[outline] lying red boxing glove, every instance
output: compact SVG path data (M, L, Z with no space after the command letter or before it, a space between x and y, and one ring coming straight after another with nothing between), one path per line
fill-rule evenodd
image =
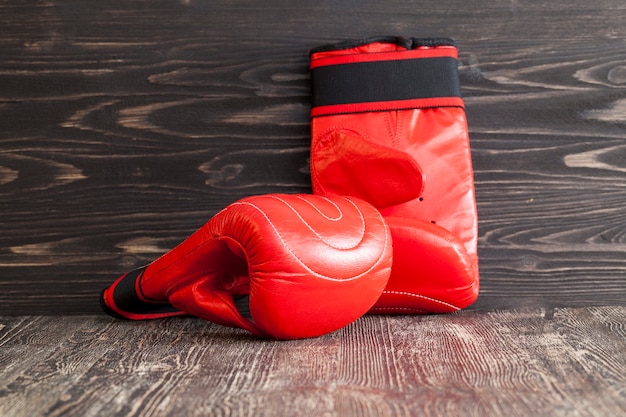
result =
M102 293L102 305L106 312L118 317L136 320L188 313L219 324L246 329L257 336L281 339L292 339L318 336L344 327L366 313L380 296L389 278L392 260L391 235L383 218L375 208L362 200L336 196L327 198L319 196L271 194L245 198L228 206L179 245L144 268L123 275ZM233 296L249 295L250 319L245 318L236 307Z
M321 195L336 194L358 196L378 207L389 223L394 241L394 262L388 287L371 312L407 313L450 312L467 306L477 299L479 284L477 246L477 216L468 132L457 69L457 48L451 39L408 39L396 37L385 37L325 46L312 50L310 60L313 100L311 114L312 118L311 173L314 193Z

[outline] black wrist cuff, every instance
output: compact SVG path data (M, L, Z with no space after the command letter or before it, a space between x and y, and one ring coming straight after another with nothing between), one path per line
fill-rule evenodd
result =
M141 277L146 268L144 267L129 272L113 284L112 299L108 301L114 305L110 306L105 302L104 291L100 298L100 303L103 310L108 314L118 318L129 319L145 319L181 314L183 313L172 306L166 301L161 302L157 301L147 301L141 298L137 293L137 288L136 283Z
M373 111L380 111L435 107L463 107L458 71L457 50L452 40L427 39L379 38L373 41L378 42L387 40L395 44L407 44L411 49L394 50L368 53L324 54L329 51L349 49L353 46L366 43L335 44L332 49L328 46L315 49L316 53L322 52L319 56L311 56L312 102L312 116ZM372 43L372 37L365 42Z

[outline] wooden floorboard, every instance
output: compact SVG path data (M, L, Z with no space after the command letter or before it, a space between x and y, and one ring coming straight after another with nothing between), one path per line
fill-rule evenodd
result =
M491 416L524 417L619 416L626 410L626 307L591 307L558 309L528 309L486 312L464 312L448 315L416 317L366 316L343 330L318 338L286 342L255 339L240 330L226 328L193 318L179 318L140 323L119 321L103 316L24 316L0 317L0 414L4 417L68 416L315 416Z
M310 95L308 49L325 43L384 34L422 37L451 36L459 44L461 84L468 115L479 215L481 294L474 310L626 305L626 24L626 6L623 0L590 1L387 1L384 5L374 0L331 2L148 0L127 2L55 1L4 1L0 8L0 314L93 314L99 312L98 293L121 273L147 263L182 240L225 205L246 195L273 192L311 192L308 168Z

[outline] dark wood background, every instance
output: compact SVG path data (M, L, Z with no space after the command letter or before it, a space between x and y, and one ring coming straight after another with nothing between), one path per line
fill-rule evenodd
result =
M98 292L120 274L153 259L182 240L225 205L247 195L274 192L311 192L308 165L309 104L308 50L320 44L374 35L451 36L460 44L461 80L468 115L479 213L481 296L471 309L484 310L531 307L626 305L626 5L623 0L592 1L353 1L334 2L154 0L150 1L73 1L0 2L0 315L99 313Z

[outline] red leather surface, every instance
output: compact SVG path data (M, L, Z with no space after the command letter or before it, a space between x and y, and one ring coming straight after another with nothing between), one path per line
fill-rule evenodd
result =
M426 221L397 217L387 217L386 219L391 230L394 248L394 258L391 277L383 294L370 312L385 314L408 314L447 313L459 310L471 304L477 297L479 291L476 268L476 264L468 254L463 244L451 233L445 229Z
M461 239L472 256L476 256L477 240L477 221L472 168L466 119L463 109L457 107L406 110L317 117L312 120L312 181L315 193L323 195L330 193L356 195L365 199L381 209L384 215L414 218L434 222L450 231ZM344 136L351 136L349 142L360 143L362 148L370 148L370 153L358 148L351 151L345 150ZM411 157L421 169L421 176L405 167L407 155ZM367 189L369 194L377 194L369 200L360 189ZM405 157L394 160L393 153L402 153ZM384 152L378 151L383 147L389 148ZM328 144L329 139L338 143ZM345 175L338 166L344 167ZM333 151L343 148L342 152ZM351 166L359 168L350 170ZM397 202L404 199L404 203Z
M392 251L390 231L379 212L369 204L354 198L272 194L245 198L225 208L182 243L149 265L139 283L142 294L149 300L168 300L174 307L191 314L224 325L244 328L257 336L289 339L318 336L338 329L354 321L368 311L380 296L389 278L392 260ZM234 305L233 295L249 294L251 319L244 318Z
M365 200L379 208L392 206L418 198L423 193L423 171L415 160L408 153L378 144L375 137L369 137L369 132L353 130L350 126L350 122L346 119L346 124L340 127L332 126L325 132L320 134L312 149L311 160L314 191L321 195L346 193ZM314 126L322 124L315 121Z
M388 292L382 296L374 311L392 311L393 306L429 312L450 311L467 306L476 299L479 285L477 248L477 216L472 165L466 117L463 107L437 107L427 108L331 115L312 118L311 172L314 193L323 195L336 194L360 196L378 207L386 218L397 218L390 226L395 237L400 233L401 219L407 219L406 225L416 228L410 239L394 240L394 270L389 284L396 296ZM397 51L402 54L403 48L395 44L375 43L338 51L328 51L312 55L311 60L346 54L375 54L388 51ZM406 307L397 292L419 294L433 298L433 302L424 298ZM421 176L407 169L406 157L414 160L421 171ZM404 153L392 170L385 167L393 164L393 154ZM442 237L447 233L454 250L450 253ZM451 268L429 268L429 262L441 266L446 262L450 262ZM434 230L429 224L433 224L444 230ZM465 251L457 250L457 241ZM417 224L411 220L421 220ZM378 165L378 169L369 168Z

